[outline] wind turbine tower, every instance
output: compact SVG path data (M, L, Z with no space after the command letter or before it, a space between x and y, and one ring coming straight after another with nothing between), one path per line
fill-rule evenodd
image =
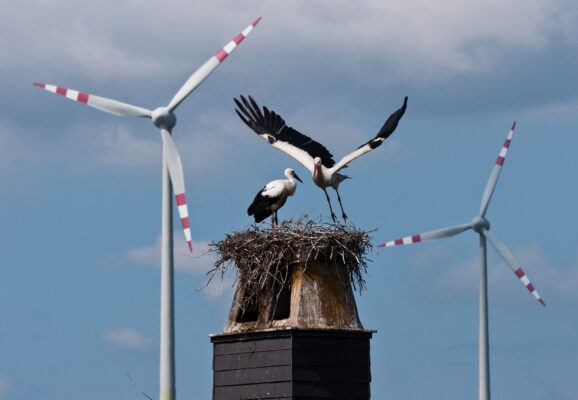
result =
M468 223L440 229L406 237L381 244L377 247L386 247L410 244L450 237L471 229L479 235L480 260L479 338L479 400L490 400L489 352L487 282L486 240L490 242L505 262L535 298L545 307L545 303L507 247L493 235L489 231L490 225L485 216L488 206L496 185L512 139L516 123L514 122L492 170L483 193L479 214Z
M168 105L151 110L114 100L49 84L35 83L36 86L108 113L121 116L149 118L160 131L163 145L162 182L161 282L160 375L160 400L172 400L176 399L175 378L174 331L173 255L172 194L174 190L177 205L186 241L191 252L192 248L191 234L181 158L171 135L176 122L175 110L188 95L238 46L253 29L262 18L258 18L194 72L172 98Z

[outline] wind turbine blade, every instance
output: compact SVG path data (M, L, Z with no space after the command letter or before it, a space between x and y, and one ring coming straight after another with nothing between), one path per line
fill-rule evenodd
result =
M520 280L522 283L543 306L545 306L545 304L541 297L533 286L529 279L524 272L511 253L508 248L487 230L481 230L482 234L486 237L499 254Z
M480 216L484 217L501 171L513 134L516 124L515 120L510 131L493 168L487 182L483 195L480 210Z
M448 227L424 233L406 237L399 239L391 241L378 245L378 247L386 247L410 244L431 240L439 239L453 236L458 234L466 230L471 228L471 224L464 224L451 227Z
M151 117L151 111L147 109L118 101L82 92L53 85L38 83L34 83L34 85L49 91L66 97L70 99L87 105L105 112L120 116L139 117Z
M195 71L173 97L168 106L169 110L172 111L202 82L248 35L258 23L262 19L260 17L250 25L208 60L198 69Z
M190 251L192 254L192 243L188 209L186 201L184 179L181 159L171 135L166 129L161 129L161 134L163 142L163 148L175 196L179 214L182 224L185 237Z

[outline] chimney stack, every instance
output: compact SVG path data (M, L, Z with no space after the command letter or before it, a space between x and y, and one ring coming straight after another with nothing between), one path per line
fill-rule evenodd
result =
M349 272L345 264L315 260L302 265L298 263L286 266L285 282L277 281L273 290L261 292L239 281L233 303L223 333L210 336L214 347L213 366L214 375L213 400L266 399L369 399L371 378L370 367L370 340L374 331L364 329L359 319Z

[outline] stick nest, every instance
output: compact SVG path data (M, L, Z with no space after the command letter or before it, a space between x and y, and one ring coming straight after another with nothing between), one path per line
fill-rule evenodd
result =
M278 295L290 286L293 267L297 265L307 265L314 261L340 263L344 265L354 289L360 292L365 288L364 275L367 269L367 253L372 247L368 233L361 231L350 225L326 224L316 223L303 217L297 220L287 220L278 225L263 228L255 224L243 232L234 232L226 235L224 240L211 243L209 252L217 253L217 261L208 273L209 277L207 284L217 275L221 276L230 271L232 264L236 269L237 277L236 281L245 288L242 307L243 309L255 303L260 296Z

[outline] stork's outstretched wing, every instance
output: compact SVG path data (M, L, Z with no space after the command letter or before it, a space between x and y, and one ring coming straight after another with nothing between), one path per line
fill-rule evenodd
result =
M245 123L250 128L260 136L265 139L274 147L286 153L295 159L303 165L311 172L313 172L313 158L320 157L324 166L330 168L335 164L332 154L321 144L307 136L286 125L282 117L263 106L263 113L253 98L249 95L249 100L240 95L241 101L234 99L237 106L236 112Z
M332 168L332 172L336 172L347 166L348 163L366 153L380 146L395 130L406 109L408 97L406 95L402 107L390 115L378 133L374 138L360 146L357 150L345 156Z

